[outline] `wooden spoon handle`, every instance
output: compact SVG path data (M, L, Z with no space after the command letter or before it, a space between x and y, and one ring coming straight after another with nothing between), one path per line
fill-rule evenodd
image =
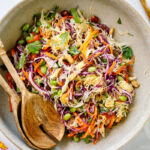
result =
M15 96L15 99L18 95L10 88L8 84L4 79L0 73L0 84L5 91L10 97L14 98Z
M2 60L7 68L9 72L13 78L15 82L17 85L17 86L21 91L22 92L28 91L27 90L24 84L20 78L16 70L12 64L6 53L5 48L4 50L4 46L1 40L0 41L0 56Z

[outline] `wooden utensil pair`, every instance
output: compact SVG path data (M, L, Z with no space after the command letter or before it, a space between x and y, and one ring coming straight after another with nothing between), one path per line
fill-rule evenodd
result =
M56 139L54 140L60 141L62 138L64 134L64 126L61 120L59 115L55 110L52 103L49 101L44 101L42 97L36 94L34 94L28 91L19 76L9 59L7 55L2 42L0 40L0 56L7 68L15 82L18 88L20 89L22 97L21 98L10 89L8 85L2 77L1 75L0 78L0 83L1 85L4 89L12 98L13 99L12 104L14 116L18 130L20 133L22 137L28 145L35 149L41 148L42 149L47 149L51 148L57 144L50 138ZM19 115L19 105L21 105L21 123L20 125L18 117ZM22 127L21 129L21 125L22 123Z

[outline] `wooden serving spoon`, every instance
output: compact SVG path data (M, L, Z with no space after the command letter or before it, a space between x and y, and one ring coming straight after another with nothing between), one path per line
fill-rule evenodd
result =
M21 121L20 123L19 118L20 114L18 114L22 112L19 111L19 109L21 105L21 100L19 96L12 90L4 79L0 73L0 84L8 95L11 97L12 101L11 100L12 105L13 113L16 125L19 132L21 136L24 140L31 148L39 150L38 149L38 148L31 143L26 136L23 131L22 128Z
M61 120L59 115L55 110L53 105L52 102L48 101L44 101L42 97L40 95L34 94L28 91L19 76L14 67L10 61L7 55L3 45L1 41L0 44L0 56L7 68L21 92L22 96L22 104L21 108L22 122L23 129L26 135L31 142L33 144L42 149L46 149L54 147L57 144L52 140L49 138L52 137L59 141L61 140L64 134L65 128Z

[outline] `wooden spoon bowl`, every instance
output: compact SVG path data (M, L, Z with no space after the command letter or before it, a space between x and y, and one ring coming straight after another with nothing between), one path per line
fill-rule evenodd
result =
M0 84L6 92L11 98L12 99L11 104L12 102L12 108L15 121L17 128L21 136L28 145L32 148L37 150L40 148L38 148L31 143L24 133L23 129L22 128L22 124L19 120L21 119L19 118L20 114L18 114L22 111L19 110L21 104L21 100L19 96L12 90L4 79L0 73Z

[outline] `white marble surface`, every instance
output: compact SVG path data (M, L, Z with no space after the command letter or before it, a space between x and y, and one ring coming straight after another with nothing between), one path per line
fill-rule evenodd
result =
M128 143L122 148L120 149L123 150L150 150L150 120L141 131ZM23 1L21 0L0 0L0 20L6 15L9 10L15 6L18 2ZM141 5L140 0L125 0L134 7L140 14L145 20L150 27L150 22L147 17L145 12ZM6 144L9 150L18 150L18 148L13 145L13 144L8 141L6 137L4 137L0 130L0 141L1 141L5 144ZM149 4L150 7L150 0L147 0L147 1Z

